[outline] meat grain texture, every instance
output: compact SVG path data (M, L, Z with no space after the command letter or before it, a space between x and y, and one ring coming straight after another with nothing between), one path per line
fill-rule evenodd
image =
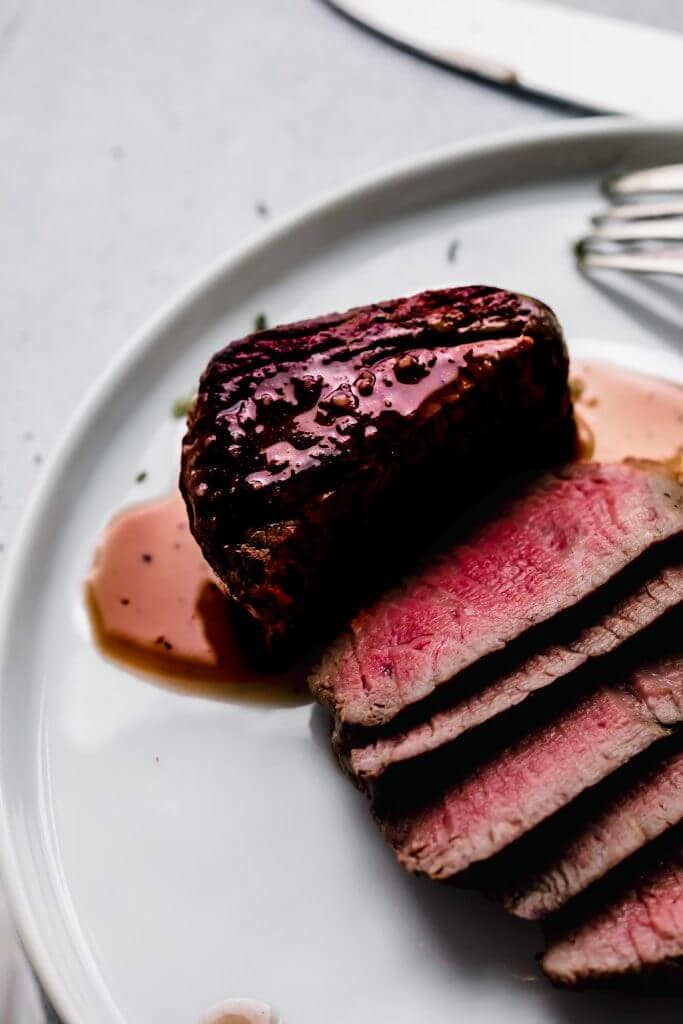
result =
M674 752L668 752L645 770L641 777L610 798L602 807L593 808L590 816L557 855L548 857L544 868L509 891L505 903L508 910L518 916L530 919L542 918L561 909L573 898L607 875L613 869L683 820L683 754L679 742ZM683 666L679 663L678 669L683 675Z
M447 879L496 854L653 744L669 735L669 726L682 720L680 712L676 720L673 712L683 698L683 663L680 657L667 655L634 668L626 680L599 687L574 706L491 759L415 813L379 821L401 864L408 870L439 879ZM657 717L663 708L664 721Z
M349 726L375 727L384 725L484 657L504 648L530 629L574 605L605 584L653 546L681 535L683 528L683 489L671 476L650 465L620 464L573 464L542 479L502 508L453 548L425 566L356 617L329 650L309 681L314 693L335 714L338 732Z
M683 566L676 565L645 573L646 579L623 597L624 582L620 576L607 595L599 601L597 621L585 626L592 611L581 601L570 621L557 624L539 651L513 659L515 668L496 673L497 663L484 673L485 682L476 679L477 689L468 687L467 695L459 699L457 684L454 696L439 710L431 711L428 701L424 718L411 725L398 725L391 733L374 738L371 730L365 743L356 735L347 740L342 728L335 736L335 746L344 765L362 786L375 783L390 766L410 760L435 750L518 705L537 692L568 677L588 663L612 653L628 640L683 603Z
M630 883L618 895L610 895L602 905L586 907L584 914L566 928L563 922L549 926L547 949L541 960L543 970L553 983L559 986L578 988L594 985L638 983L641 988L657 990L683 989L683 846L678 836L678 846L668 849L659 862L645 871L636 870Z

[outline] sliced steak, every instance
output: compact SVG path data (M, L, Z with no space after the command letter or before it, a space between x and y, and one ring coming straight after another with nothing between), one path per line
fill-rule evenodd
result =
M590 817L583 820L570 840L556 856L546 856L545 869L520 883L505 899L506 908L517 916L532 919L543 917L560 909L572 898L586 889L647 844L683 820L683 752L678 737L675 749L655 758L653 764L635 766L644 774L602 803L590 809ZM658 755L659 744L652 753Z
M469 867L494 855L654 743L669 734L673 718L672 709L680 704L683 693L683 656L668 654L634 668L622 683L605 685L487 761L453 785L448 784L424 805L405 814L392 810L383 817L380 809L379 822L400 863L408 870L439 879L453 877ZM665 708L665 723L658 719L657 711Z
M624 579L621 573L598 602L583 601L569 618L560 616L538 653L524 656L487 683L499 665L496 659L488 670L475 672L472 685L465 686L465 678L456 681L456 695L453 699L447 686L442 690L445 700L455 700L430 713L430 699L420 703L424 718L364 744L356 732L348 746L343 730L336 738L337 751L346 768L363 785L376 781L390 765L417 757L455 740L468 731L519 704L532 694L571 674L588 662L612 652L628 639L683 602L683 565L675 565L649 574L627 596L623 596ZM466 696L458 701L457 694L462 689L470 690ZM595 624L586 626L588 620Z
M373 578L423 545L441 519L470 503L481 487L490 483L494 464L497 475L567 460L574 449L575 431L567 382L568 362L560 327L549 308L531 298L486 286L439 290L265 330L230 345L212 357L202 377L183 444L180 482L194 535L227 592L257 624L268 647L283 646L299 630L328 621Z
M547 949L541 961L542 969L554 984L567 987L610 984L633 985L647 989L680 989L683 984L683 837L678 828L671 843L658 850L654 863L628 865L629 869L617 887L607 884L607 894L585 899L578 910L553 918L547 930Z
M467 539L434 560L358 616L325 655L310 681L314 694L335 713L339 730L349 726L376 727L386 724L406 708L422 700L484 656L503 649L530 628L579 603L657 543L683 533L683 488L672 476L653 464L622 463L611 465L575 464L543 478L468 534Z

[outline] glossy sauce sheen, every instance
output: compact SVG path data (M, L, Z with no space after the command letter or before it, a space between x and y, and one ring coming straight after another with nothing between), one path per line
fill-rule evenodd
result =
M269 329L234 342L212 357L203 375L196 401L191 411L184 446L183 486L201 508L206 500L212 515L221 496L224 500L222 519L243 520L248 527L269 519L270 505L291 477L301 480L308 474L346 474L348 465L369 457L384 437L400 441L407 417L415 417L418 425L471 386L470 376L491 376L494 362L507 359L513 363L532 340L523 336L532 319L544 338L559 330L552 312L532 298L481 285L428 292ZM564 355L558 356L557 381L563 381ZM542 341L541 350L560 351Z
M282 676L257 672L240 648L229 605L191 535L182 498L178 495L132 508L116 516L104 532L87 585L88 604L96 640L107 655L158 678L221 698L293 703L307 699L306 679L308 664L301 664ZM582 442L582 458L613 462L629 456L666 461L674 471L683 474L683 389L673 384L637 375L605 364L581 362L572 365L572 379Z
M401 417L418 416L418 422L433 412L429 399L436 405L446 400L449 384L455 391L462 386L457 373L467 369L470 352L451 347L416 349L400 358L395 353L374 359L371 370L360 358L354 362L335 362L328 356L316 354L309 359L311 374L293 381L288 371L277 372L255 387L252 401L258 405L280 403L297 412L290 423L288 440L276 440L282 431L282 425L271 426L270 433L275 439L263 446L264 469L247 474L246 483L256 488L283 481L292 475L315 467L328 456L331 449L344 446L343 437L360 430L368 438L377 433L377 420L389 412L398 413ZM499 358L518 344L517 338L479 343L478 355ZM233 417L232 431L237 437L243 425L239 419L244 413L241 405L239 412L226 414L226 421ZM319 400L323 379L331 393L322 405ZM302 393L315 403L307 408L301 397ZM347 382L350 372L355 375L354 389ZM410 388L393 385L411 384Z

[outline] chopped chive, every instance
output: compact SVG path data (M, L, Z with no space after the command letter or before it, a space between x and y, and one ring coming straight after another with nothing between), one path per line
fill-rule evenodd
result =
M267 329L267 318L265 313L261 312L256 315L254 322L254 330L258 332Z
M172 415L176 418L185 418L189 412L194 400L194 396L184 397L176 399L172 407Z
M146 480L148 475L147 471L142 470L135 477L135 483L141 483Z

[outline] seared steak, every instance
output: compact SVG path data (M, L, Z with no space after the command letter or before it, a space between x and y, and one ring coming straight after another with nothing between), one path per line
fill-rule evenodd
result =
M339 731L347 726L380 727L485 656L502 649L536 625L573 606L606 583L654 545L683 533L683 488L674 478L653 464L624 463L612 465L575 464L543 478L467 535L465 540L431 562L358 616L327 652L310 681L314 694L335 713Z
M546 974L556 985L576 987L599 984L638 984L639 988L658 990L681 989L683 985L683 836L678 828L664 847L655 847L657 857L626 865L628 869L616 887L608 882L605 893L584 900L578 908L551 920L547 930L547 949L540 963Z
M507 896L505 903L508 910L520 917L535 919L557 911L572 898L600 879L619 864L683 819L683 753L680 740L677 736L675 748L660 756L658 744L653 750L654 764L636 765L639 775L620 790L589 808L582 808L583 820L572 817L576 830L567 844L558 851L550 835L543 869L529 878L524 878Z
M393 810L383 818L380 810L380 824L400 863L408 870L442 880L456 875L472 865L494 855L667 734L683 699L683 656L667 654L634 668L624 681L605 685L487 761L453 785L447 785L424 805L405 814Z
M425 293L263 331L228 346L212 358L201 379L183 445L180 483L196 540L230 596L257 624L267 647L282 648L305 626L329 624L366 584L422 544L438 523L469 503L476 492L491 481L493 465L499 478L522 468L566 461L574 448L575 432L567 383L567 355L559 325L550 309L532 298L479 285Z
M664 567L653 573L650 559L645 558L650 573L644 573L639 561L635 567L640 582L624 597L625 588L633 584L622 573L596 595L597 599L581 601L569 617L560 615L548 628L539 652L513 658L513 667L499 671L499 659L490 659L488 667L476 666L471 681L463 676L455 679L455 696L451 697L447 683L436 696L438 700L424 700L416 707L421 717L413 724L402 724L401 717L390 724L391 732L373 739L378 730L369 731L370 740L364 744L362 730L351 731L350 738L341 730L335 737L335 746L344 766L363 785L377 780L388 767L434 750L517 705L535 692L569 676L588 662L612 652L628 639L683 602L683 566ZM457 698L464 689L467 696ZM527 637L526 650L531 646Z

